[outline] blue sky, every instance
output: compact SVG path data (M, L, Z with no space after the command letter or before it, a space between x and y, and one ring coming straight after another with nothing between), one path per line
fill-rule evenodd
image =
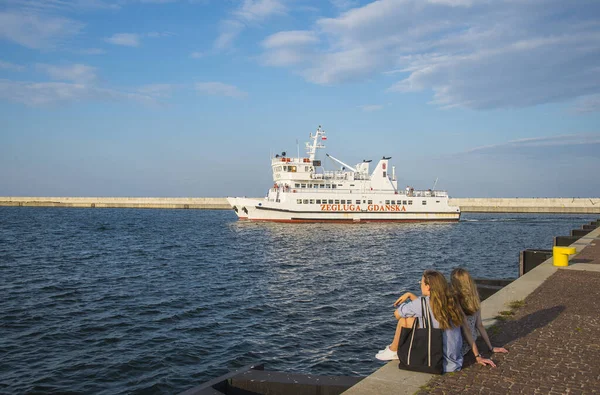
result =
M438 177L438 186L456 197L600 197L600 3L596 0L376 0L183 0L0 0L0 196L263 196L271 182L269 154L284 151L296 153L296 140L302 144L318 125L323 125L329 137L326 152L350 164L391 155L400 184L429 189Z

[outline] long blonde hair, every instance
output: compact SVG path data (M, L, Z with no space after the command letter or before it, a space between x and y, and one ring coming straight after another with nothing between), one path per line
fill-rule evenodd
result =
M453 326L458 326L462 323L463 315L460 309L457 301L445 277L440 273L434 270L426 270L423 274L423 278L426 285L430 286L430 304L433 315L439 323L441 330L449 329Z
M480 299L475 282L467 270L462 268L455 268L451 274L451 281L452 287L463 310L466 315L470 316L480 310Z

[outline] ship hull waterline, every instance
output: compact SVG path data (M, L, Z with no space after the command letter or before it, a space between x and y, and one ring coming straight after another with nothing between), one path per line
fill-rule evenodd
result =
M308 210L304 211L272 207L268 207L265 201L235 198L230 198L229 201L241 221L292 223L389 223L458 222L460 218L460 211L430 212L425 211L415 212L395 211L391 212L362 210L358 211L320 211Z

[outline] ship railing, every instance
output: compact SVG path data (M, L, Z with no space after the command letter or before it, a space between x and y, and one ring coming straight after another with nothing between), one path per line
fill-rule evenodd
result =
M323 179L344 180L348 179L348 174L347 172L337 171L327 171L322 174L323 178Z
M280 188L270 188L268 192L278 193L305 193L332 194L330 193L339 194L353 193L356 194L378 194L384 192L391 192L387 189L382 189L364 190L358 191L354 189L338 188L295 188L291 186L287 188L284 187ZM448 193L444 191L414 190L408 194L406 191L400 190L395 195L410 197L448 197Z
M407 194L407 196L412 197L447 197L448 195L446 191L430 190L413 190Z

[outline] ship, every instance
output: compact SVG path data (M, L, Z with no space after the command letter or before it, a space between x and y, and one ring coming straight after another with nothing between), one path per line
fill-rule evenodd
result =
M324 129L320 125L306 143L306 156L290 157L285 153L271 155L271 166L274 183L264 198L230 197L226 198L240 220L294 223L352 223L375 222L457 222L460 218L460 208L449 204L449 197L446 191L432 189L417 190L410 186L399 189L394 165L390 170L389 163L390 157L383 156L377 163L374 170L370 172L371 160L364 160L353 167L326 153L325 158L334 162L335 170L325 170L317 155L318 151L324 149L327 137Z

